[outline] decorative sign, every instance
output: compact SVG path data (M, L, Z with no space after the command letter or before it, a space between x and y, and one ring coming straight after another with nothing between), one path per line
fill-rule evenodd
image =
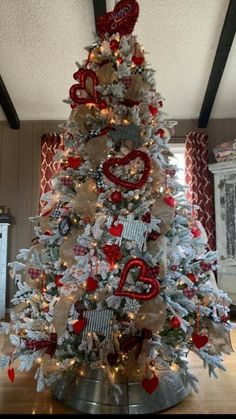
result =
M121 141L124 140L129 140L133 142L133 147L138 149L141 145L141 138L140 129L137 125L131 124L129 125L117 125L110 129L108 134L110 138L114 141L116 145L120 145Z
M118 238L118 244L120 245L123 239L135 241L140 250L145 250L146 241L149 228L148 224L137 220L132 221L128 220L119 219L115 221L112 216L108 217L107 225L109 229L110 234Z
M89 332L94 332L103 335L108 341L110 338L112 328L111 321L112 320L114 315L112 310L106 309L108 310L88 310L83 312L83 315L86 320L87 318L86 326L84 330L83 337L84 339Z
M70 218L68 216L64 216L61 220L59 224L59 232L61 236L66 236L70 231L72 224Z

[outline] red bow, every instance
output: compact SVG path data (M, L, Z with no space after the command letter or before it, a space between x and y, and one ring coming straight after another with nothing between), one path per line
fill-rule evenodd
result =
M125 342L121 344L121 350L127 353L127 352L131 351L137 344L137 359L142 349L143 341L143 340L148 339L150 339L152 336L152 331L148 329L144 328L143 328L141 332L141 336L135 336L128 338Z
M52 357L54 354L56 350L57 344L57 334L55 333L50 333L49 338L49 340L43 340L39 341L33 340L26 340L25 342L27 349L36 350L46 348L48 349L44 352Z
M114 262L118 260L122 257L122 254L118 245L114 244L111 245L107 244L103 246L103 251L104 253L107 257L107 259L110 265L110 266L111 271L114 267Z

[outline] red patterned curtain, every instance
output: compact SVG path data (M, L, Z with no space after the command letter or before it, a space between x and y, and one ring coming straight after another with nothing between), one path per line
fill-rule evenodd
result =
M186 137L185 160L185 178L186 182L189 187L188 198L189 202L200 207L197 213L197 218L202 224L206 231L208 238L208 242L210 250L215 250L215 232L214 211L212 191L212 186L210 180L210 173L208 169L208 152L207 145L208 135L198 132L189 132Z
M40 196L45 193L51 190L51 178L53 174L58 168L58 163L54 162L53 158L57 149L63 146L63 139L61 135L54 133L50 133L48 134L44 134L41 138L41 171L40 192ZM43 202L40 202L40 206L42 206Z

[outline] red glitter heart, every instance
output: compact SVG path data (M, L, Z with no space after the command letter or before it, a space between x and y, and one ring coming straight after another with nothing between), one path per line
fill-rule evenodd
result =
M132 299L142 300L147 301L153 299L159 293L160 287L159 282L155 279L151 277L148 277L148 270L149 266L147 264L143 259L139 258L135 258L128 261L124 267L121 276L120 281L117 288L114 293L114 295L128 297ZM123 290L129 271L134 268L139 268L139 275L137 281L143 282L147 284L151 285L151 290L146 293L140 293Z
M97 31L100 36L104 36L107 32L110 36L114 33L119 33L122 35L127 35L132 33L133 29L138 18L139 12L139 6L136 0L121 0L116 4L114 9L110 12L105 14L98 18L96 23Z
M105 175L111 182L124 188L129 190L133 190L140 189L146 182L148 178L151 168L151 164L149 156L144 152L140 150L133 150L124 157L120 158L110 158L103 163L103 171ZM144 167L143 173L141 177L138 181L133 183L122 179L117 176L109 170L115 166L124 166L128 164L133 160L138 158L143 161Z
M71 99L73 100L74 104L82 105L83 104L92 103L98 105L99 103L99 94L96 89L99 83L98 78L96 74L93 70L88 69L84 69L82 68L77 71L73 76L75 80L79 82L78 84L75 84L71 86L69 93ZM82 91L86 91L86 80L91 79L93 87L93 97L86 97L78 96L77 92L78 93Z

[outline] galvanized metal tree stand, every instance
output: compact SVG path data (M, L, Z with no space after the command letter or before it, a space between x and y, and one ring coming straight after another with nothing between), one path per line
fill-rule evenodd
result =
M66 380L58 380L53 386L52 390L55 398L74 408L83 413L98 414L145 414L163 411L179 403L189 395L190 389L184 385L179 373L168 370L163 370L159 376L160 382L157 388L151 395L147 394L138 381L133 380L133 382L129 381L121 375L116 379L116 383L120 385L122 392L119 405L112 404L108 400L108 396L109 386L101 370L92 370L87 366L82 375L78 374Z

